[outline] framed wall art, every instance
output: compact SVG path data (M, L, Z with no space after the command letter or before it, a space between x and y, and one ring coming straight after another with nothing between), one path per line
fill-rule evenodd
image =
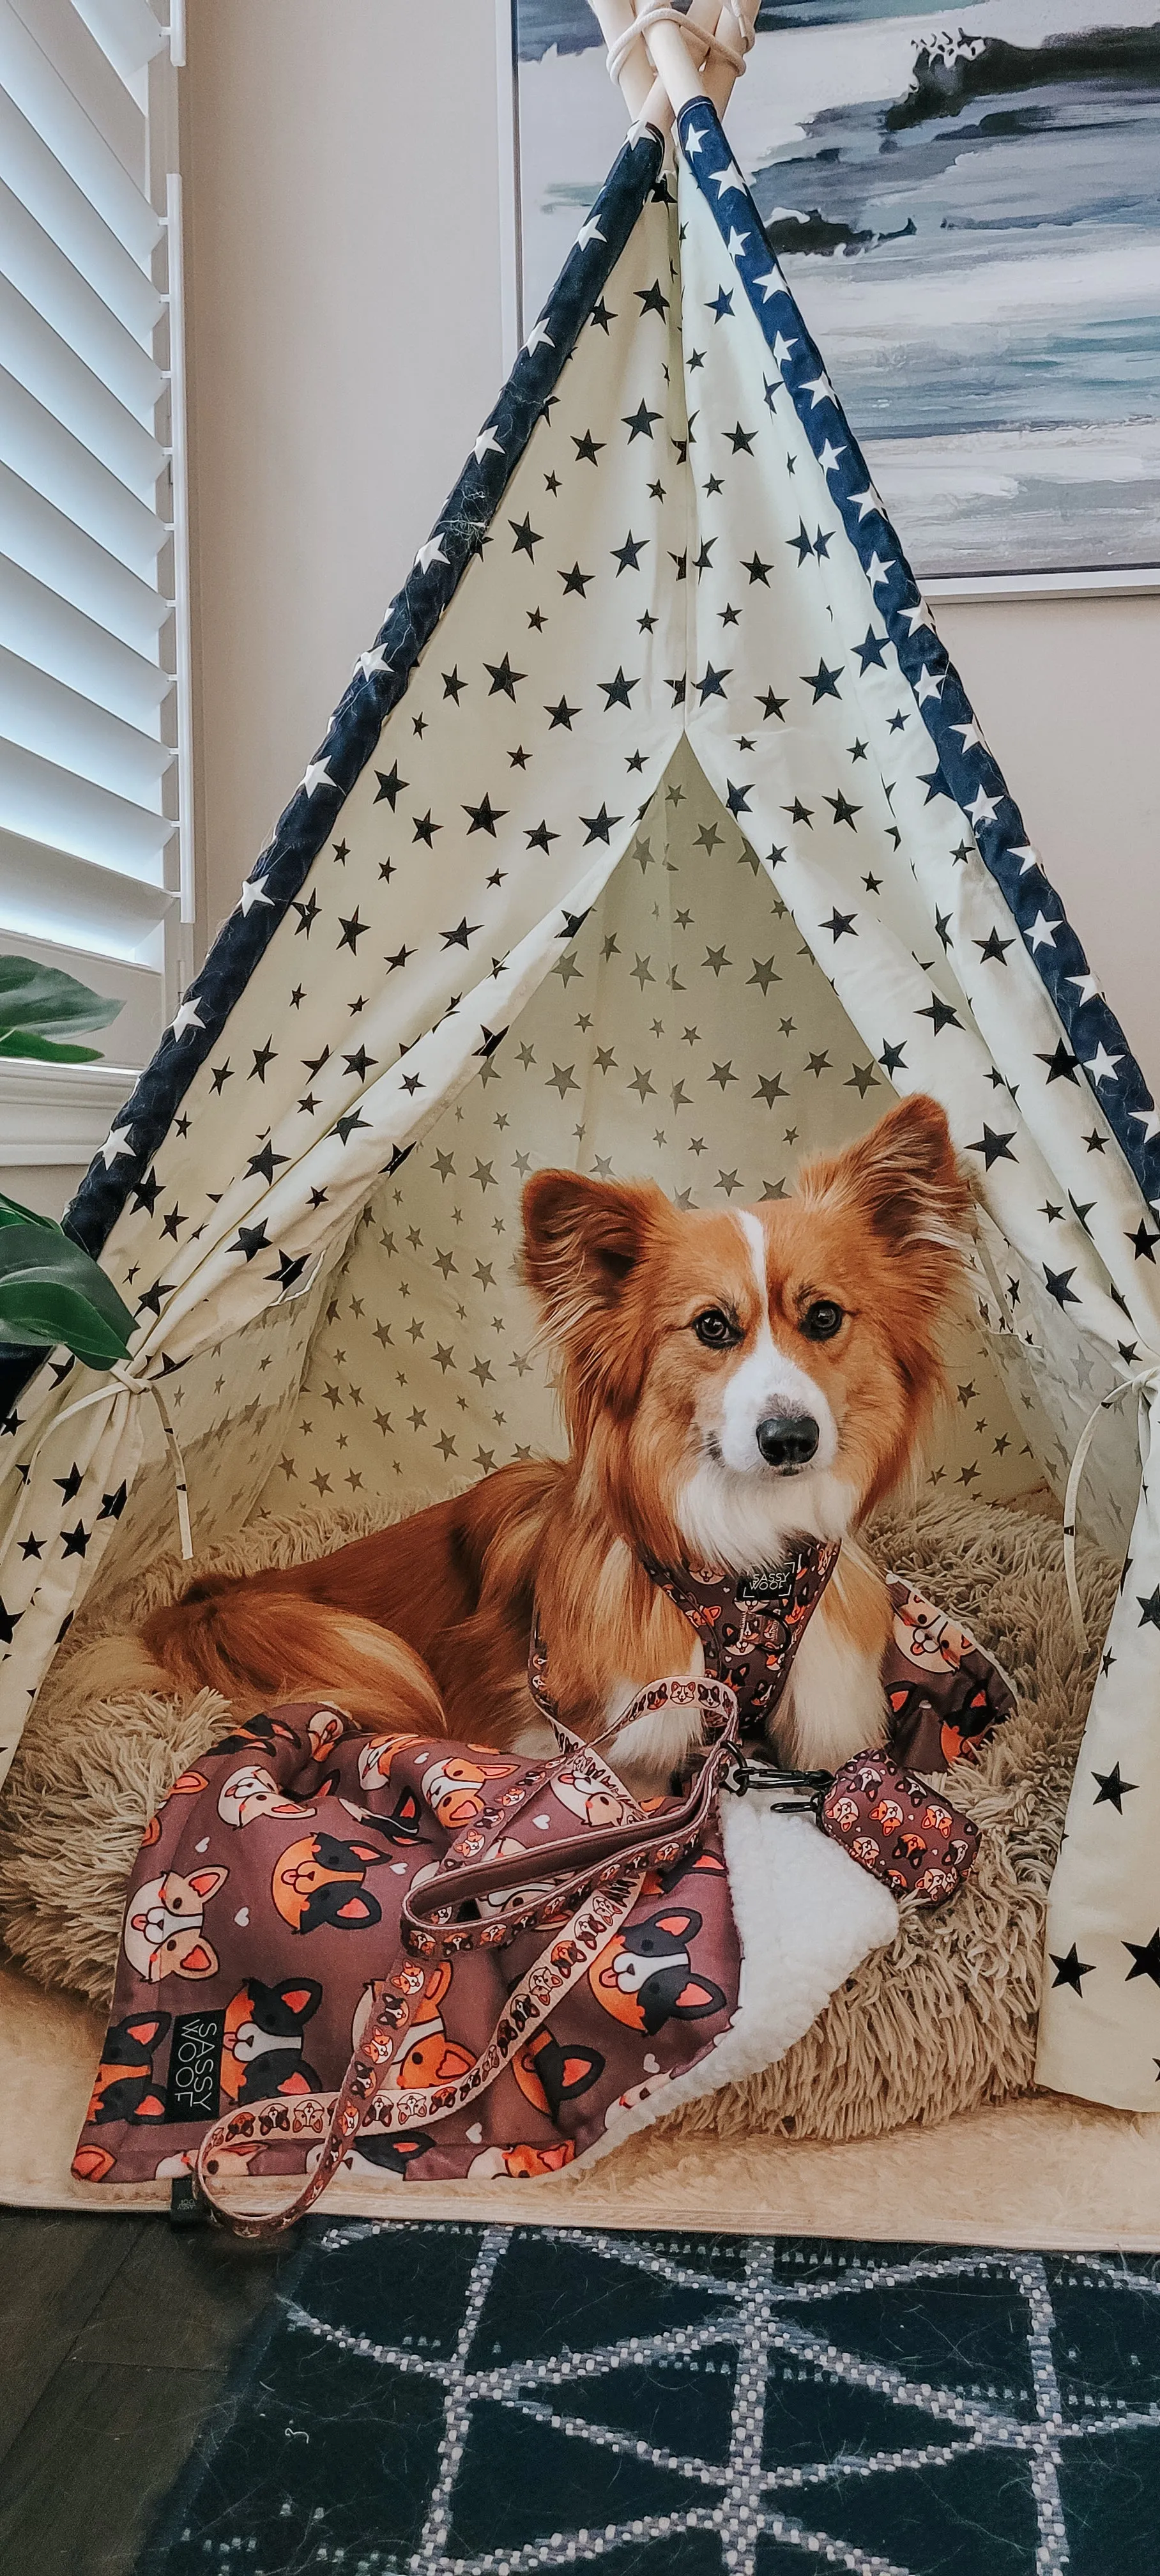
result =
M902 0L764 0L754 49L729 107L729 133L770 235L920 577L962 588L1153 588L1160 580L1160 17L1157 0L978 0L938 28ZM524 313L536 312L624 134L624 110L588 0L513 0L519 253Z

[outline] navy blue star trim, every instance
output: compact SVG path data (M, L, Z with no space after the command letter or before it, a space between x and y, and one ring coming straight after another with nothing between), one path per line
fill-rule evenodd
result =
M840 509L848 539L867 571L875 552L888 569L875 583L874 597L903 673L913 690L935 654L942 684L938 699L926 695L917 708L937 754L930 793L946 792L971 822L984 864L1002 892L1082 1068L1101 1047L1120 1058L1115 1081L1096 1095L1146 1201L1160 1205L1160 1121L1151 1136L1153 1100L1120 1025L1100 992L1083 997L1093 979L1081 944L1061 908L1053 946L1031 947L1031 932L1048 891L1060 901L1028 846L1023 820L985 743L964 745L956 728L971 728L974 715L958 673L939 647L934 628L921 618L921 595L892 525L880 506L861 513L872 477L836 396L815 402L809 389L825 378L824 362L771 254L756 205L746 188L711 184L736 165L710 101L697 98L682 110L676 122L683 151L772 354L779 338L790 354L776 364L818 462L828 441L837 454L824 473L830 498ZM981 790L984 801L977 820L971 815Z

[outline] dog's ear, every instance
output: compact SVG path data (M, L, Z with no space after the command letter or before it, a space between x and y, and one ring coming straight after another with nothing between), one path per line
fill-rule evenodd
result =
M944 1109L928 1095L916 1094L896 1104L869 1132L838 1155L808 1161L799 1177L799 1193L809 1203L830 1202L858 1212L889 1252L911 1255L922 1250L941 1252L955 1268L963 1263L971 1230L972 1195L969 1179L955 1152Z
M522 1275L539 1305L544 1331L558 1354L562 1395L574 1440L583 1443L601 1405L623 1414L636 1402L646 1357L647 1336L641 1328L641 1306L631 1290L651 1246L673 1220L669 1203L655 1183L609 1184L559 1169L533 1175L523 1195L524 1242Z
M551 1332L564 1332L581 1309L612 1306L646 1250L649 1237L667 1212L667 1202L655 1184L611 1184L563 1170L544 1170L530 1177L523 1194L523 1278L537 1299Z

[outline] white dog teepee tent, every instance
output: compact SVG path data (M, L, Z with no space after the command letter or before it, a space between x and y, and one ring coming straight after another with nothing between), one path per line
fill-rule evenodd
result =
M0 1688L8 1753L66 1624L96 1572L123 1574L172 1539L173 1487L154 1391L180 1434L199 1540L225 1533L263 1498L278 1509L444 1492L553 1437L550 1406L512 1270L522 1176L542 1162L655 1175L680 1198L724 1205L780 1194L801 1150L866 1126L895 1090L937 1094L980 1185L979 1329L962 1354L953 1434L932 1478L995 1499L1048 1476L1060 1491L1085 1420L1108 1397L1086 1491L1095 1532L1129 1554L1079 1765L1051 1908L1040 2070L1044 2083L1117 2105L1155 2107L1160 2056L1160 1519L1137 1466L1135 1422L1160 1386L1160 1121L949 664L677 27L662 17L649 36L678 106L676 167L648 125L623 150L444 510L210 955L81 1189L68 1221L140 1317L130 1364L106 1378L59 1357L19 1385L1 1422Z

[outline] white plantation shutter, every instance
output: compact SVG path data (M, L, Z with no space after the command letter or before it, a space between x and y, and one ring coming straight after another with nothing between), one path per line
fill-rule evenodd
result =
M188 761L179 186L176 180L176 101L167 30L144 0L0 0L0 949L32 949L133 1002L100 1042L109 1060L132 1067L145 1061L171 1006L180 968L180 922L193 914L188 814L180 814L178 789Z

